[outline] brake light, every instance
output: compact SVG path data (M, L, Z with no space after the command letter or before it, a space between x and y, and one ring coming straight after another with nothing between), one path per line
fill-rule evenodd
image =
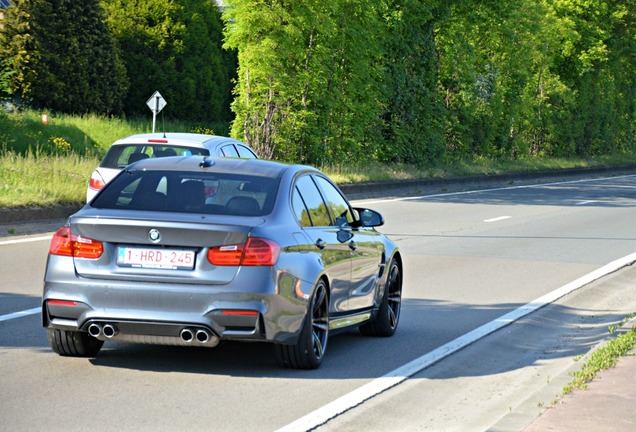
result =
M277 260L280 251L280 247L274 241L258 238L249 238L245 250L243 257L242 265L251 266L257 266L261 265L268 266L274 265Z
M207 255L208 260L211 264L219 266L236 266L240 265L243 253L244 245L228 245L215 247L209 249Z
M90 179L89 186L91 189L96 190L100 190L105 186L105 182L101 176L97 171L93 171L93 172Z
M168 142L168 140L166 139L148 139L148 142L151 143L158 143L167 144Z
M54 234L50 245L49 252L51 255L70 256L77 258L96 259L102 255L103 251L103 242L76 235L71 233L70 227L66 226L61 228Z
M273 241L260 238L249 238L246 244L242 244L228 245L213 247L208 250L207 257L209 262L214 265L221 266L271 266L276 263L280 250L280 246Z

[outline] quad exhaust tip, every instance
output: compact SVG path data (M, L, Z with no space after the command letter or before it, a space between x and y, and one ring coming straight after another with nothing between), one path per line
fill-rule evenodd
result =
M198 330L196 333L196 337L197 341L203 344L207 343L209 341L210 337L207 331L203 330Z
M188 343L197 342L201 344L206 344L210 339L210 334L207 330L199 329L198 330L187 328L183 328L180 333L180 337L182 341Z
M180 335L181 338L184 342L189 343L193 341L195 336L192 330L188 329L189 328L185 328L181 330Z
M109 339L117 335L118 331L117 327L111 324L105 324L102 328L102 333L105 337Z
M89 325L87 330L90 335L95 338L101 338L110 339L118 335L119 332L118 328L115 324L94 322ZM183 328L179 334L181 340L186 343L192 343L194 342L205 345L211 340L211 333L204 329Z
M111 324L91 323L88 328L88 333L92 336L96 338L102 336L108 339L112 338L118 334L118 330L115 325Z
M92 336L96 338L100 336L102 332L102 326L96 323L93 323L89 325L88 329L88 333Z

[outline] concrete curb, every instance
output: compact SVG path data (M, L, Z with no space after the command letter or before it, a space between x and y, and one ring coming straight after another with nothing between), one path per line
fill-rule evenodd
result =
M65 218L79 210L82 206L82 204L62 204L44 207L27 207L5 208L0 208L0 225L5 224L29 222L43 220Z

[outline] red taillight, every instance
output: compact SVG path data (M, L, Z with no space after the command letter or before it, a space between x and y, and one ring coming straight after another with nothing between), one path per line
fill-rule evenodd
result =
M77 258L97 259L103 254L103 243L99 241L76 235L71 233L70 227L66 226L61 228L54 234L50 244L49 253L52 255L71 256Z
M209 249L207 255L208 260L211 264L219 266L271 266L276 263L280 250L280 246L276 243L270 240L259 238L249 238L246 244L228 245L214 247Z
M254 310L243 310L227 309L221 311L223 315L234 316L254 316L258 315L258 311Z
M251 266L269 266L274 265L278 257L281 248L274 241L258 238L250 238L247 243L242 261L242 265Z
M70 237L70 227L61 227L53 236L50 244L49 253L53 255L72 256L72 247Z
M166 139L148 139L148 142L151 143L158 143L167 144L168 142L168 140Z
M215 247L209 249L207 255L208 260L211 264L219 266L236 266L240 265L243 252L244 245L228 245Z
M72 307L77 306L77 302L73 301L59 300L48 300L47 303L48 305L61 306L67 306Z
M90 188L96 190L100 190L105 186L105 182L101 176L97 171L94 171L91 176L90 180L89 185Z

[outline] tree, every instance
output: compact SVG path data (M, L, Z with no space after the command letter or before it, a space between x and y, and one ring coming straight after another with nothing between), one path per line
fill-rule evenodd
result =
M444 110L437 93L438 69L434 29L436 24L446 16L454 2L449 0L423 2L418 0L388 0L385 5L384 18L386 27L382 59L385 66L384 84L386 104L386 111L383 115L384 122L383 129L384 144L379 157L381 161L397 160L416 165L426 164L442 159L445 151L443 129Z
M38 107L45 107L67 113L82 113L89 112L110 114L120 112L127 85L124 69L113 41L104 23L104 14L97 0L87 0L80 2L69 0L16 0L6 11L0 34L0 61L2 65L4 86L10 95Z
M633 141L635 78L634 73L636 65L633 28L634 0L513 0L505 3L489 0L477 3L461 2L454 6L448 18L439 25L436 39L440 60L440 92L447 110L447 147L450 153L462 158L476 154L487 157L586 156L629 150Z
M381 96L382 65L380 59L382 55L381 44L382 26L377 2L344 0L329 2L316 0L278 1L231 0L226 2L226 46L238 51L239 67L233 107L236 117L233 127L233 135L242 137L265 157L276 156L283 159L319 164L374 156L381 141L379 132L383 103Z
M102 0L107 13L109 28L121 47L124 61L131 84L124 108L127 115L146 115L148 111L145 102L155 90L159 90L169 103L164 114L170 118L229 122L232 117L229 107L231 99L231 81L235 75L236 65L236 56L234 52L222 50L223 31L220 11L214 0L140 0L132 2L127 0Z
M436 39L440 60L440 95L447 110L446 136L449 157L462 158L471 155L495 156L500 155L514 155L518 144L514 142L515 125L525 113L522 98L525 88L531 80L532 66L533 40L530 36L535 29L531 28L537 21L537 14L525 9L527 2L523 0L514 0L504 3L492 0L477 3L461 2L456 5L447 19L438 23Z
M577 154L581 156L612 153L618 150L629 150L633 141L633 134L636 85L636 41L634 31L635 2L631 0L588 0L575 2L571 0L553 0L554 14L562 25L567 27L570 35L567 48L560 52L556 67L563 80L574 93L567 117L559 129L558 138L561 142L568 142Z

